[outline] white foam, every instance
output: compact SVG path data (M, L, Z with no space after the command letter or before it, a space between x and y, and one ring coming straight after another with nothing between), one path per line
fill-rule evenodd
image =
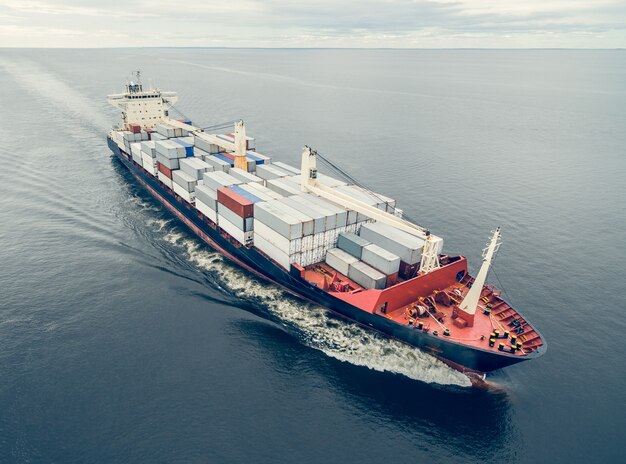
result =
M200 268L218 275L222 286L231 293L243 299L253 299L259 302L278 319L298 332L307 345L341 361L369 368L376 371L400 374L412 379L430 383L467 387L472 386L469 378L433 357L417 349L350 322L330 317L323 308L301 301L287 294L278 287L251 277L217 253L205 249L197 240L193 240L178 230L172 229L164 236L167 241L183 248L186 252L191 262Z

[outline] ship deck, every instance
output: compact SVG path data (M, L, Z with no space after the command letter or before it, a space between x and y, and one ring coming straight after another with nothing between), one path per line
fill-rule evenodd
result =
M460 281L455 281L449 285L421 295L413 301L396 308L362 309L381 315L398 324L446 338L464 345L496 352L503 352L518 356L525 356L538 349L543 343L541 337L523 317L501 297L501 291L493 286L487 285L483 288L472 326L466 325L463 319L459 317L457 307L469 290L474 279L466 274ZM380 290L366 290L350 279L322 262L305 268L304 279L331 292L349 293L346 298L366 292L380 292ZM419 275L410 280L419 279L424 276ZM394 287L404 282L400 280ZM355 299L356 307L359 300Z

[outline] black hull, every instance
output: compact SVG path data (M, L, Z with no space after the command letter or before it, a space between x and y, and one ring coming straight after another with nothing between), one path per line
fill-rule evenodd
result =
M418 348L441 359L459 370L486 373L523 361L541 356L546 349L545 345L525 356L489 351L460 344L451 340L395 323L384 317L364 311L333 296L300 278L284 270L253 247L248 248L232 242L224 232L210 223L184 200L178 199L172 191L138 165L109 138L107 138L109 147L120 161L125 165L141 185L197 235L202 240L241 266L263 278L281 286L296 296L322 306L339 315Z

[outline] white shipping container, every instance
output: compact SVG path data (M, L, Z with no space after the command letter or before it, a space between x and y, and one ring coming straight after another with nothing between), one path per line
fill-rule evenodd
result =
M314 222L312 218L306 214L291 207L283 203L281 199L272 203L275 207L283 211L284 213L297 219L302 223L302 236L310 235L314 233Z
M396 255L387 250L386 250L375 244L370 244L363 247L362 251L361 260L375 269L388 276L397 273L399 270L400 262L400 258Z
M215 223L217 223L217 214L216 210L210 207L196 196L195 205L196 209Z
M141 151L142 151L149 154L154 158L156 157L156 145L154 141L143 141L145 142L141 142L140 147L141 145Z
M300 263L301 259L299 255L289 255L280 250L263 238L255 231L253 235L254 246L264 253L286 270L289 270L292 262Z
M293 199L295 197L290 197L279 200L282 204L286 205L312 218L313 222L313 234L314 234L326 231L326 219L325 215L321 213L314 208L310 206L302 204L297 201Z
M170 159L175 158L186 158L186 152L185 147L178 143L171 140L165 140L161 141L155 141L155 147L157 154L160 154Z
M254 225L254 229L261 237L281 251L287 254L291 255L302 252L302 238L288 239L257 219L255 219Z
M145 170L151 174L151 175L156 176L158 171L156 160L151 157L145 153L143 151L142 154L142 165Z
M217 212L217 195L216 191L205 185L196 185L195 190L196 198L212 209L213 211Z
M369 289L384 289L386 284L386 276L368 265L361 261L357 261L349 266L348 277L364 288Z
M193 144L199 149L209 154L213 154L218 153L222 150L218 145L213 144L195 135L193 137Z
M249 232L253 230L254 226L254 218L252 217L243 218L238 215L233 211L226 206L218 202L217 206L218 218L222 216L235 226L243 232Z
M350 265L358 261L358 259L342 250L337 248L329 249L326 255L325 262L331 267L336 270L340 273L347 277L349 272Z
M253 183L249 183L251 184L240 184L239 187L243 190L257 197L258 198L262 201L270 201L274 199L273 197L260 190L257 190L252 187Z
M161 153L157 152L156 160L162 164L170 169L179 169L180 164L179 166L180 159L178 158L169 158Z
M172 179L175 184L177 184L187 192L192 192L194 191L197 180L188 174L180 170L173 170L172 173Z
M240 243L244 245L251 245L253 242L253 231L245 232L243 231L229 221L223 216L218 213L217 218L218 218L217 222L220 227L232 237Z
M376 222L361 225L360 236L385 249L400 257L401 260L409 264L415 264L421 261L421 253L424 244L424 240L387 224Z
M239 168L231 168L229 174L244 183L259 182L263 182L263 179L249 172L243 170Z
M215 171L221 171L227 173L229 172L231 168L230 163L211 155L207 156L202 154L202 159L207 163L212 166L213 166Z
M169 187L171 190L173 187L173 183L171 179L170 179L162 173L163 172L158 171L158 179L163 183Z
M272 164L264 164L260 165L257 165L256 171L256 175L261 178L265 180L269 180L284 177L290 175L289 172L277 167Z
M295 174L297 175L301 173L300 169L279 161L275 161L272 166L276 166L290 173Z
M152 141L167 140L167 137L160 134L156 132L152 132L150 135L150 138Z
M214 168L210 165L199 158L189 157L180 160L180 170L184 172L192 177L196 180L203 179L204 173L207 172L213 172Z
M174 192L184 199L188 203L193 204L195 200L195 194L196 193L187 191L184 187L175 182L173 182L172 187Z
M155 128L156 132L161 135L168 138L174 137L177 135L175 129L171 126L164 123L160 123L155 126Z
M272 199L280 199L284 196L268 188L261 184L255 183L249 183L245 185L253 190L262 194L267 197L269 197L268 201ZM256 192L250 192L254 194Z
M289 239L299 238L303 236L303 227L302 222L293 216L276 206L276 201L271 202L260 202L255 204L254 211L255 220L262 222L276 232Z
M267 187L284 196L298 195L302 193L300 187L290 182L286 181L282 179L273 179L265 181Z
M214 172L206 172L203 178L204 184L209 187L216 191L220 188L229 186L234 185L238 185L243 183L230 175L222 171L216 171Z

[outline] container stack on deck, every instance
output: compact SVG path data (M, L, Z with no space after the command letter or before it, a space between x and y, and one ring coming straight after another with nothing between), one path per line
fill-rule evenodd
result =
M341 206L341 194L387 212L395 212L395 200L320 173L316 179L322 185L335 189L338 195L334 202L300 190L301 173L299 169L256 152L253 138L247 137L247 149L248 171L234 168L234 155L196 135L190 136L183 130L163 123L156 125L154 132L113 131L110 137L140 166L151 176L155 176L181 199L189 204L208 220L241 245L255 247L286 270L294 263L304 267L323 262L364 288L385 288L396 283L398 278L409 278L415 276L424 240L382 223L376 223L365 215ZM234 143L234 134L221 134L217 138Z

